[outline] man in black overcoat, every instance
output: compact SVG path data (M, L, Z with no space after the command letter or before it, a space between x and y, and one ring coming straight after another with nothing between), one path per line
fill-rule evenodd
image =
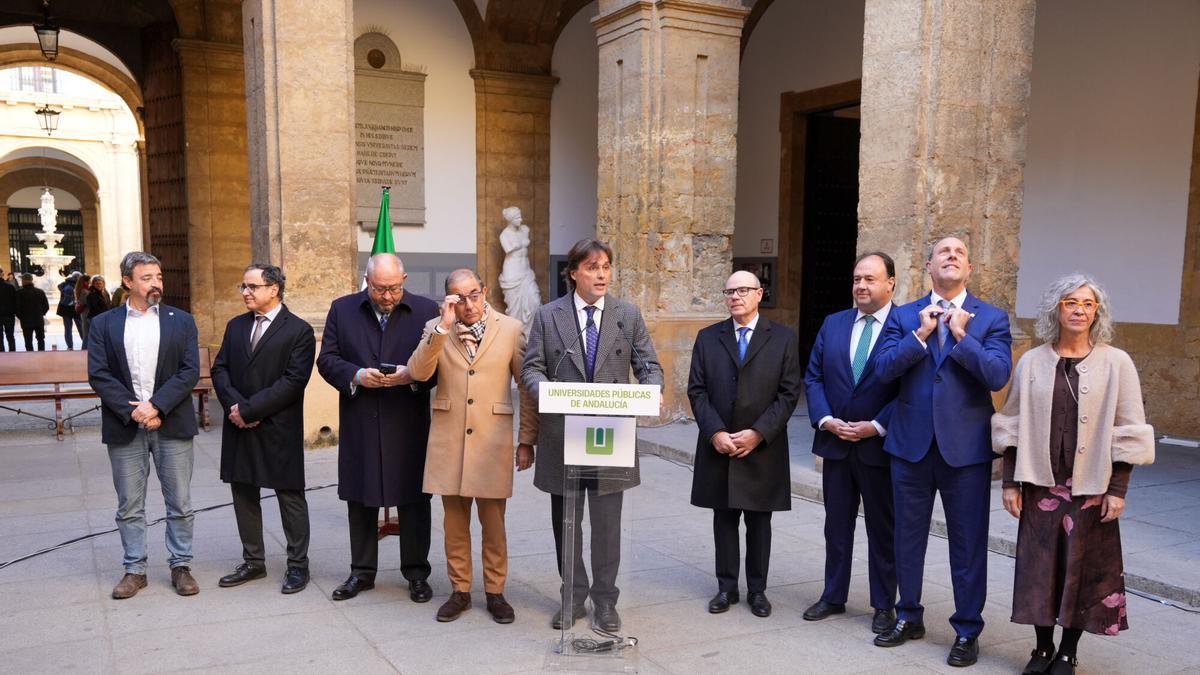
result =
M691 500L693 505L712 509L718 591L707 607L710 613L722 613L739 601L738 584L740 561L739 522L743 517L746 524L746 571L749 607L756 616L769 617L772 607L765 594L771 545L771 513L791 509L790 470L787 424L803 389L797 335L788 327L772 322L757 312L764 293L758 278L741 270L728 277L723 293L731 318L701 329L693 347L688 396L699 428Z
M33 285L33 275L25 272L21 277L21 287L17 293L17 319L20 324L25 344L25 351L34 351L35 341L37 351L45 351L45 322L44 317L49 309L48 300L44 291Z
M288 594L302 591L308 583L309 518L305 495L303 406L305 389L312 373L315 354L314 329L282 305L286 279L280 267L256 263L247 268L239 288L248 312L229 320L212 372L213 384L225 415L222 437L221 479L231 485L235 515L243 547L243 563L219 581L221 587L231 587L266 576L260 488L275 489L287 545L288 561L282 592Z
M351 545L351 576L331 594L335 600L345 600L374 587L378 559L377 522L380 507L397 507L400 527L401 574L409 581L411 599L425 603L433 597L428 581L431 569L428 559L431 531L430 495L422 492L426 450L431 418L429 393L437 379L415 384L405 365L418 345L426 322L441 315L437 303L402 289L406 275L401 261L393 253L372 256L367 265L365 290L334 300L327 317L317 368L324 379L339 391L339 497L347 502Z

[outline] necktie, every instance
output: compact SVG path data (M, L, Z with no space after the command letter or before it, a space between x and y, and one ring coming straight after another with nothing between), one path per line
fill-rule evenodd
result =
M938 318L938 339L939 349L944 348L948 332L945 313ZM954 306L952 302L942 299L938 304L943 308L944 312L948 312Z
M585 328L586 334L586 351L585 358L586 374L588 381L592 381L594 377L594 369L598 344L598 329L594 321L595 306L589 305L584 308L587 315L587 320Z
M264 315L259 315L255 317L256 323L252 334L250 344L251 352L255 351L257 346L264 331L264 327L267 322L267 317Z
M855 351L852 363L852 367L854 383L857 384L860 380L869 356L871 340L873 332L873 325L875 318L870 315L863 316L864 326L860 338Z
M748 346L750 327L738 327L738 342L739 364L745 363L744 362Z
M386 332L386 328L389 318L390 314L381 314L379 321L379 325L382 332Z

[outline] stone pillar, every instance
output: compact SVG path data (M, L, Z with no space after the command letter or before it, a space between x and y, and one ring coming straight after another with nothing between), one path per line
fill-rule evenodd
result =
M114 280L119 287L119 278L111 275L119 270L119 256L116 260L117 265L111 266L107 263L111 261L103 255L107 252L102 245L100 238L100 232L97 220L97 212L94 201L89 201L81 197L81 216L84 246L84 255L87 271L103 275L112 291Z
M543 299L548 299L549 233L549 213L550 107L553 88L559 80L555 77L479 69L471 70L476 89L477 163L477 269L489 288L489 301L500 309L505 307L498 281L504 256L498 237L506 225L500 211L509 206L520 207L525 224L530 225L530 263L537 277Z
M288 276L286 299L289 309L311 323L320 335L331 300L358 289L357 249L354 218L354 155L353 20L351 3L347 0L245 0L242 8L246 65L245 90L250 156L251 240L254 259L280 265ZM306 393L305 434L308 443L335 442L338 425L337 394L315 372Z
M179 56L184 130L188 229L188 263L192 313L197 323L201 344L215 348L220 340L227 320L245 310L234 289L250 259L249 206L243 53L240 45L189 39L177 39L171 44Z
M8 222L9 208L5 203L0 202L0 269L7 273L14 270L11 268L12 262L9 255L10 244L9 237L9 226ZM0 275L1 281L3 275Z
M974 272L969 287L982 298L1012 313L1015 309L1028 108L1034 36L1035 0L988 2L981 0L867 0L865 13L860 158L859 251L880 249L893 255L898 271L897 300L911 300L930 287L923 267L929 243L946 235L958 235L969 245Z
M617 295L639 305L646 317L667 377L667 418L691 414L685 397L692 344L698 329L727 316L720 292L730 271L736 177L736 140L741 30L748 11L739 0L660 0L654 3L634 0L600 0L598 17L593 20L599 40L598 198L597 235L614 247Z

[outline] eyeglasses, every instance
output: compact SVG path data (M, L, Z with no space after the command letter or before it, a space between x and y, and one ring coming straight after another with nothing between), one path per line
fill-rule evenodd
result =
M383 295L399 295L403 289L402 285L395 285L387 287L381 287L370 285L368 287L372 293L382 296Z
M276 284L250 284L242 283L237 285L237 291L243 294L248 291L253 294L262 288L267 288Z
M483 294L482 290L477 290L467 294L458 294L459 299L474 304L479 302L483 298Z
M739 287L735 288L729 288L722 291L723 295L727 298L732 298L735 294L740 297L745 297L753 291L760 290L758 287Z
M1087 314L1092 314L1099 308L1099 303L1092 300L1087 300L1065 299L1060 302L1061 306L1069 312L1074 312L1081 309Z

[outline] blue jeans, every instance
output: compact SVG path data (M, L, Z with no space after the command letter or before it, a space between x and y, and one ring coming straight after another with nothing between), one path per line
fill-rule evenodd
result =
M171 568L189 566L192 559L193 515L190 502L190 485L194 459L192 439L173 439L160 436L158 432L139 429L132 443L108 445L108 450L118 502L116 521L124 551L123 564L127 573L145 574L147 564L145 502L150 460L153 456L166 507L166 544Z

